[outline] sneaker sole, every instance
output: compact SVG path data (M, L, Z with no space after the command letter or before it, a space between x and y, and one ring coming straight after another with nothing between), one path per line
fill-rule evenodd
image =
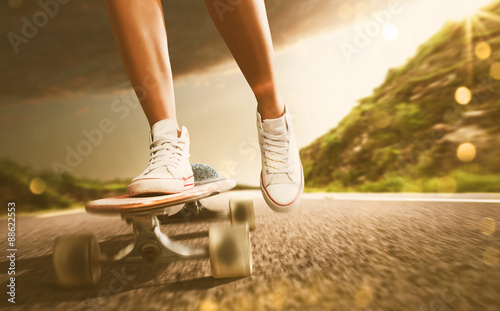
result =
M300 199L303 192L304 186L304 180L303 171L301 171L301 184L298 192L295 198L292 202L289 203L284 205L274 202L274 200L270 197L265 189L262 184L262 175L260 179L260 184L261 192L267 204L272 210L276 212L283 213L289 212L295 210L299 205Z
M155 179L141 179L136 181L132 183L128 186L128 190L129 196L134 196L148 194L172 194L179 193L186 190L190 189L194 187L194 178L195 177L191 176L185 179L163 179L159 178Z

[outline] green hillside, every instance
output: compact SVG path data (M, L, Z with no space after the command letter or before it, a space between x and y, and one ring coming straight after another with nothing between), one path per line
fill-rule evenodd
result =
M389 71L383 84L376 88L371 96L360 100L358 105L334 128L301 151L307 188L340 191L471 192L500 192L500 62L500 38L500 2L482 10L497 16L497 20L480 15L473 16L472 22L450 22L418 49L415 56L402 66ZM460 105L457 101L468 102L467 89L471 92L471 101L465 105ZM456 100L456 91L461 87L468 87L461 90ZM468 25L471 25L471 36L467 35ZM458 150L462 143L471 143L463 146Z
M26 167L21 166L10 160L6 159L0 159L0 196L5 206L7 206L7 202L15 202L17 207L17 212L32 212L40 210L67 208L74 206L82 206L85 202L90 200L115 195L125 194L127 183L123 181L114 181L105 183L100 181L81 179L65 173L62 181L59 181L54 173L50 172L35 172ZM6 208L2 210L1 214L6 214Z

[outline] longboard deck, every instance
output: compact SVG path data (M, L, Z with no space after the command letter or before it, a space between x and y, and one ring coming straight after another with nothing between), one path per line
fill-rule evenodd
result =
M85 206L87 212L99 214L115 214L141 212L151 212L172 206L199 200L205 198L227 191L236 186L236 181L229 179L223 179L199 185L195 185L192 189L187 190L180 193L145 197L131 197L127 195L101 199L89 202Z

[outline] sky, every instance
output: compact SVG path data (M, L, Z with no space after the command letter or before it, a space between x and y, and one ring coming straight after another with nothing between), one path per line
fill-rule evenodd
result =
M24 17L31 17L41 9L32 2L8 0L0 8L0 36L0 78L5 82L0 84L0 156L6 156L32 168L54 170L64 167L77 176L107 180L118 178L133 178L143 170L148 160L148 124L126 78L112 38L102 1L71 2L61 8L28 43L18 45L18 54L6 38L10 32L21 33ZM382 83L388 70L402 65L415 54L417 47L439 30L447 20L459 20L490 1L482 0L438 0L376 1L283 1L266 1L275 48L279 87L291 114L299 146L304 147L335 126L357 104L357 100L370 95L375 87ZM170 0L164 6L173 71L179 124L187 126L191 139L191 162L201 162L211 165L223 175L245 184L257 185L260 171L260 156L255 122L256 102L242 75L210 20L201 1ZM360 35L366 39L359 44Z

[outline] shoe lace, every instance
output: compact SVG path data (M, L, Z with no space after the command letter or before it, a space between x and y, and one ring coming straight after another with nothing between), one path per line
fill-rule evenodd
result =
M154 141L150 145L150 158L148 166L148 173L152 171L157 168L163 167L170 168L176 168L179 164L182 157L182 153L185 142L179 139L159 139Z
M289 160L288 154L289 148L289 137L287 133L278 135L268 134L270 133L261 132L262 142L263 142L262 146L265 158L265 163L267 167L267 172L271 174L287 173L291 173L293 167Z

